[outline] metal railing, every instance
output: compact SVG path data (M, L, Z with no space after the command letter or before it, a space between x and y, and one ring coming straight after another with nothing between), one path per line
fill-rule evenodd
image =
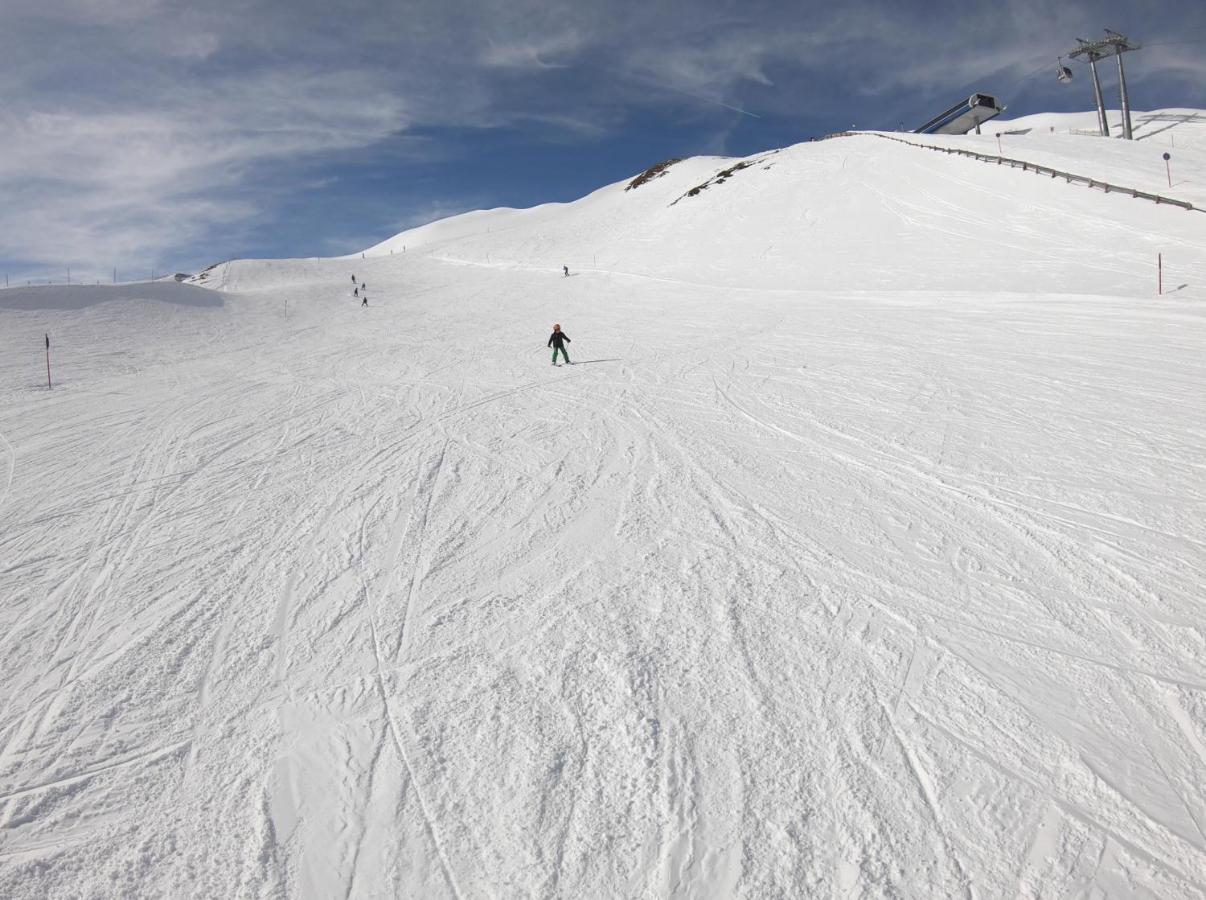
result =
M1102 189L1107 193L1117 193L1136 198L1141 198L1163 205L1170 205L1191 211L1206 212L1189 202L1110 183L1097 179L1056 169L1031 162L956 148L949 148L920 143L875 132L848 132L826 135L823 139L858 136L870 136L903 144L920 149L959 155L985 162L1017 168L1053 178L1063 178L1068 183L1080 183L1092 188Z

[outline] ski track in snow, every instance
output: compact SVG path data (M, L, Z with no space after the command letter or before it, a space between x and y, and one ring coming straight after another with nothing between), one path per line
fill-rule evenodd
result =
M11 444L4 435L0 432L0 440L4 445L6 453L5 468L6 469L4 490L0 492L0 507L2 507L11 490L15 469L15 451Z
M603 192L574 205L432 225L402 253L365 259L238 262L216 272L222 307L128 300L48 313L1 306L0 453L0 895L374 897L1199 896L1206 891L1206 637L1201 626L1204 578L1203 227L1174 213L881 142L841 140L786 151L670 208L668 203L724 165L690 160L633 193ZM1135 229L1176 250L1187 290L1163 301L1137 291ZM63 383L39 392L18 348L54 331ZM991 243L981 290L942 267ZM553 320L570 333L574 367L551 369L544 341ZM742 222L711 245L683 222ZM364 311L348 295L351 272L374 285L374 306ZM626 228L617 203L642 204L642 230ZM1130 166L1124 150L1099 142L1102 165ZM1052 138L1041 149L1053 159L1080 146Z

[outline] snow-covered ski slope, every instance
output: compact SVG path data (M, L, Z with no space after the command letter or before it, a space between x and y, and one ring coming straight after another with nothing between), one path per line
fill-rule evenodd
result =
M0 897L1201 897L1206 890L1206 403L1206 216L860 135L783 149L672 205L737 160L687 160L632 192L612 185L574 204L473 214L405 233L353 259L232 262L189 284L0 291ZM1069 134L1010 136L1012 155L1059 155L1069 168L1125 184L1176 138L1178 197L1195 198L1206 183L1206 145L1199 112L1167 132L1128 144ZM572 367L551 368L545 341L554 321L569 333ZM56 387L45 390L42 333L51 332ZM370 308L351 298L351 275L369 284ZM1156 297L1156 253L1165 254L1165 297Z

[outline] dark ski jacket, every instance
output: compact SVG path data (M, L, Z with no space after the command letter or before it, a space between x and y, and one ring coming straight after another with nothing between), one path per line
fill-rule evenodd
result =
M572 342L564 332L554 331L551 335L546 346L550 347L555 345L558 348L564 349L563 346L563 342Z

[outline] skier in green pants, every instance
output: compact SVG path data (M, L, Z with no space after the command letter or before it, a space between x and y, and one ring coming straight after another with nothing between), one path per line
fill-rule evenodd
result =
M552 363L555 367L557 364L557 355L559 350L566 364L572 364L563 343L572 341L562 332L560 324L555 324L547 345L553 347Z

